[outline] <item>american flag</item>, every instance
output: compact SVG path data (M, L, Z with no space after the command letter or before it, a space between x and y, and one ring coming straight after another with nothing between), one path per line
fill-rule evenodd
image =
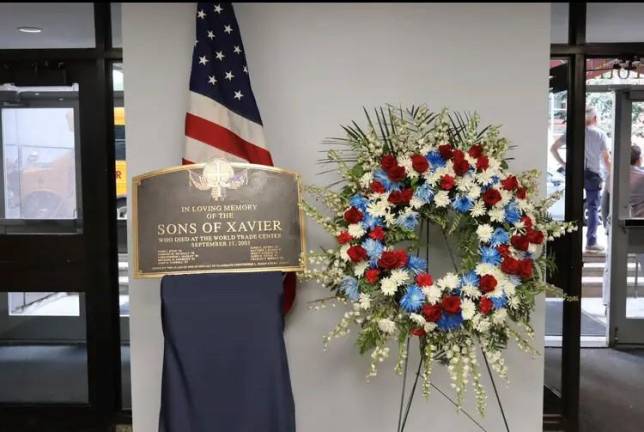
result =
M183 157L183 164L205 162L216 157L265 165L273 165L270 152L266 146L260 113L251 87L249 73L239 28L231 3L203 3L199 2L196 11L196 38L193 52L189 91L190 101L185 123L185 132L186 138ZM283 310L286 314L292 306L295 298L296 280L295 273L286 273L284 280Z
M266 165L273 165L271 155L266 146L260 113L252 91L244 49L237 21L231 3L203 3L199 2L196 11L196 38L193 50L191 74L190 78L189 109L186 115L185 130L186 139L183 158L185 163L195 163L204 162L215 157Z

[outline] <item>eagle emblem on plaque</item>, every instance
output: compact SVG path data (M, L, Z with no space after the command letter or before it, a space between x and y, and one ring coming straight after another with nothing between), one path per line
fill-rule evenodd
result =
M199 190L204 191L209 191L213 200L217 201L222 200L225 196L225 191L229 189L233 190L238 189L248 183L248 176L246 168L238 173L236 173L231 163L223 159L213 159L205 164L200 175L190 170L188 171L190 183Z

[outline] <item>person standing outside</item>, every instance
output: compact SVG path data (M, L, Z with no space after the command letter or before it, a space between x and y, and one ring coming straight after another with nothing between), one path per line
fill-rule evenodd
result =
M604 165L606 173L610 174L610 156L608 150L608 139L606 133L597 126L598 120L596 110L592 107L587 107L585 111L585 153L584 176L584 188L586 196L587 225L586 240L586 253L604 253L604 248L597 243L597 229L599 221L600 197L602 188L601 165ZM560 165L565 168L565 162L559 154L559 149L565 145L566 134L564 134L553 143L550 149L551 153Z

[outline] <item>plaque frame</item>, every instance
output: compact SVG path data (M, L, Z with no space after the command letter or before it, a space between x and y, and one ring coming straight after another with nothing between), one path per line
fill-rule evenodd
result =
M143 180L165 174L202 168L208 163L201 163L182 165L154 170L132 177L132 203L131 207L132 211L131 223L134 254L133 259L133 278L138 279L156 279L168 275L196 274L205 273L246 273L275 271L290 272L302 272L306 270L306 264L307 260L305 214L300 204L303 202L303 192L300 174L294 171L276 167L249 163L228 161L233 168L243 168L281 173L293 176L297 186L298 217L300 230L300 247L301 252L298 266L238 268L225 268L187 271L153 272L142 272L140 268L140 260L138 210L138 188Z

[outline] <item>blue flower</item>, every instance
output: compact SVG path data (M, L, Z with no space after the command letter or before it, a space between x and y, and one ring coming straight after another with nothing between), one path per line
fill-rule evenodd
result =
M362 246L366 251L370 259L375 260L379 259L384 249L384 245L379 241L369 238L362 243Z
M443 313L437 323L437 325L440 330L447 331L455 330L459 329L463 321L461 313L460 312L456 314Z
M521 217L521 211L515 201L511 201L505 208L505 222L513 224L519 221Z
M357 195L352 196L349 201L351 205L352 206L358 209L362 212L364 213L366 210L369 203L368 199L364 196L360 194L355 194Z
M400 190L400 184L395 182L391 181L388 176L383 170L379 168L374 172L373 179L381 183L388 192L395 190Z
M367 211L364 216L362 223L364 227L368 229L372 229L379 225L381 226L384 225L384 219L381 217L376 217L372 215Z
M417 274L423 272L427 269L427 261L424 259L420 257L412 255L413 256L409 256L408 264L407 265L410 270Z
M427 183L423 183L422 185L418 187L415 191L414 196L424 203L428 203L432 200L434 195L434 191L431 188Z
M473 206L474 204L472 200L465 196L460 195L455 198L455 199L453 203L453 208L457 211L461 213L465 213L469 211Z
M445 166L446 164L445 160L442 157L439 152L434 150L434 151L429 152L426 157L429 162L430 162L432 171L434 171L436 168Z
M509 242L509 234L507 231L502 228L496 228L496 229L493 233L490 242L490 244L495 247Z
M470 271L462 276L461 282L461 286L470 285L474 286L478 286L479 282L479 277L474 271Z
M352 301L357 301L359 298L358 281L354 277L346 276L340 283L340 288L347 298Z
M500 309L506 306L507 302L507 296L504 295L500 296L490 297L494 305L495 310L496 309Z
M415 312L419 310L422 306L425 300L425 296L421 289L416 285L410 285L401 299L400 304L403 310L407 312Z
M501 262L501 256L499 252L495 248L491 247L481 247L480 250L481 258L481 262L494 265L499 265Z
M407 212L397 217L396 224L402 227L407 230L411 230L415 229L419 222L419 214L416 212Z

